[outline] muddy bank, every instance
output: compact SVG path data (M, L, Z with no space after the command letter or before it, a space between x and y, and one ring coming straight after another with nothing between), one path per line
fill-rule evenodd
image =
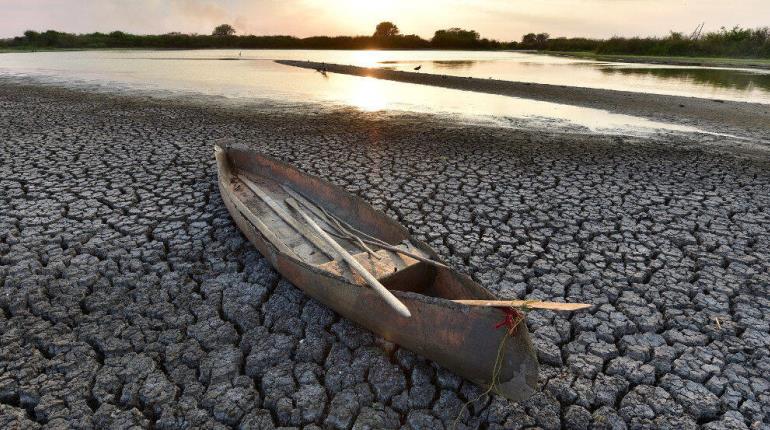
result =
M388 115L347 110L226 110L221 108L0 83L0 405L0 427L199 428L448 428L459 414L459 428L694 428L757 427L770 424L770 303L767 298L770 268L770 171L766 162L699 150L700 136L674 134L637 138L476 126L427 115ZM495 396L483 396L461 413L462 404L478 397L482 390L421 357L372 336L306 296L275 273L236 229L218 195L210 140L232 136L349 189L400 221L451 263L503 297L554 299L596 303L593 311L572 316L532 311L527 318L542 360L541 393L517 405Z
M663 121L697 126L711 132L734 133L739 135L770 139L770 105L698 98L630 92L611 90L486 79L390 70L379 68L364 68L356 66L287 60L276 60L281 64L311 69L326 68L328 72L371 77L396 81L531 99L535 100L588 107Z

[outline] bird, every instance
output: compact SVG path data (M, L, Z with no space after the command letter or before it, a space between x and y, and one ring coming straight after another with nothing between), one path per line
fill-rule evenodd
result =
M415 71L419 71L421 69L422 65L420 65L414 68Z

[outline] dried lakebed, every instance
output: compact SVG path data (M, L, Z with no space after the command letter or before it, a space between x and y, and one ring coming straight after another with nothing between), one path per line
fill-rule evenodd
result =
M668 135L634 138L471 126L428 115L385 116L357 112L237 111L0 83L0 428L37 427L273 428L279 426L338 428L449 428L459 412L459 428L697 428L761 428L770 424L770 278L770 173L768 162L698 149L700 136ZM260 143L264 151L348 188L397 219L454 265L502 296L512 298L566 299L597 304L593 311L569 315L531 311L527 321L539 350L541 393L516 405L496 396L484 396L460 414L461 405L482 390L414 354L382 341L331 312L279 277L237 231L218 194L210 139L228 136Z

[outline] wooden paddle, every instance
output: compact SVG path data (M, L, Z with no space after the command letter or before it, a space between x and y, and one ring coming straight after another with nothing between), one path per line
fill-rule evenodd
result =
M320 239L300 223L293 217L282 207L266 193L263 189L246 177L242 175L238 175L238 179L240 180L266 204L285 222L288 224L320 250L329 257L334 259L336 256L334 250L330 248L326 242Z
M549 310L558 311L575 311L585 309L592 307L592 304L576 303L548 302L542 301L513 300L452 300L456 303L473 306L492 307L512 307Z
M284 201L302 217L309 226L329 245L341 256L343 260L365 280L367 284L373 288L385 301L389 305L402 316L409 318L411 314L407 307L384 286L346 250L327 233L306 213L301 209L298 202L293 198L288 198Z

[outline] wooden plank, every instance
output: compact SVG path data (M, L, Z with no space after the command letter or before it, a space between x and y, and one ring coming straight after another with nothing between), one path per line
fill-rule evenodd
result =
M381 296L386 303L402 316L407 318L412 317L409 309L371 274L345 249L340 245L330 236L308 215L301 209L298 202L292 198L288 198L285 202L302 217L318 235L322 237L350 266L350 267L363 277L367 284L373 288L377 294Z
M575 311L589 308L594 306L590 304L578 303L548 302L542 301L511 300L452 300L456 303L473 306L492 307L513 307L548 310L559 311Z
M373 258L366 252L364 252L353 255L356 260L378 279L385 277L418 263L419 261L407 256L403 256L384 250L379 250L375 252L380 258ZM344 277L349 280L358 285L366 285L365 280L355 272L350 271L346 266L336 261L332 261L317 266L318 268L335 275Z
M335 259L337 256L333 249L326 243L315 235L313 231L300 223L256 184L246 177L238 174L238 178L283 220L330 258Z
M254 225L257 230L282 253L294 258L298 258L296 254L281 240L273 233L267 225L266 225L236 196L231 193L231 200L244 218Z
M230 167L223 150L217 145L215 145L215 156L217 163L218 169L222 179L222 184L229 199L234 205L240 214L248 221L272 244L282 253L291 257L297 258L296 254L281 240L270 229L246 204L241 201L235 193L231 184L232 174Z

